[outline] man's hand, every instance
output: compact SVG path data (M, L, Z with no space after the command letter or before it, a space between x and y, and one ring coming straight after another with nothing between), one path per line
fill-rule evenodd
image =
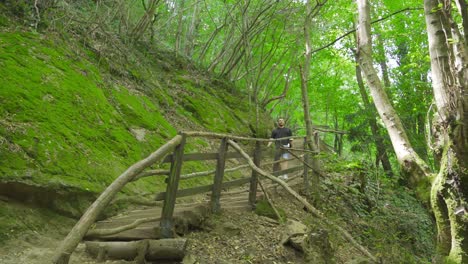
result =
M272 143L272 141L269 141L267 145L267 147L271 147L270 146ZM270 140L273 140L271 137Z

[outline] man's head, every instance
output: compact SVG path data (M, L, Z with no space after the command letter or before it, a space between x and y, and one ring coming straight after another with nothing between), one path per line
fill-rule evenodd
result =
M278 119L278 126L280 127L284 127L285 123L285 122L283 118L279 118L281 119Z

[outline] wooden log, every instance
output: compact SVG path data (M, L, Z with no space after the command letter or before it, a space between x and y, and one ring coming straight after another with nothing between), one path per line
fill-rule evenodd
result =
M100 213L106 208L117 193L129 182L146 168L158 161L180 144L182 137L181 135L177 135L167 143L144 159L131 166L123 173L108 187L102 193L92 205L87 210L69 233L62 243L61 243L52 259L52 263L57 264L68 264L71 255L90 227L96 220Z
M165 199L164 198L163 209L161 215L160 227L161 229L161 235L166 238L170 238L174 236L173 229L173 215L175 203L181 172L183 162L182 158L184 153L184 148L186 140L186 136L182 134L182 138L180 144L176 148L174 152L174 157L173 161L171 165L170 173L168 177Z
M171 239L151 240L149 241L148 250L146 256L146 260L162 260L166 259L177 260L182 260L185 256L187 244L187 239L178 238L176 239Z
M174 239L146 240L125 242L117 241L106 242L90 241L85 242L87 253L94 257L98 257L102 259L125 260L131 261L134 260L142 261L143 259L148 261L167 260L179 261L183 259L186 253L187 241L185 238L178 238Z
M304 136L294 136L281 138L273 139L268 139L256 138L246 137L236 136L228 134L218 133L207 132L197 131L184 131L184 134L188 136L198 136L208 138L220 138L218 139L227 138L233 140L246 141L267 142L273 141L277 141L287 139L304 138Z

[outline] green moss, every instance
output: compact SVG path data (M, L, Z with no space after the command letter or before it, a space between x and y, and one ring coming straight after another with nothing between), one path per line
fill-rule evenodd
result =
M1 129L1 136L8 139L11 145L3 144L2 148L17 147L17 151L10 151L6 157L0 160L0 169L3 175L20 180L25 178L39 184L59 184L70 185L89 190L99 191L130 165L150 152L152 148L143 143L139 143L126 126L120 124L133 124L148 128L154 128L156 123L163 124L162 134L166 137L175 134L175 130L167 123L157 111L156 107L146 98L128 97L128 103L122 104L135 111L120 112L109 101L103 89L97 87L97 82L103 82L96 68L88 61L76 58L68 59L69 51L35 34L27 33L1 33L0 62L0 74L5 77L0 80L0 110L5 122L11 124L13 130ZM153 133L146 140L153 144L162 142L159 134ZM147 110L141 106L147 105ZM28 173L31 169L35 173Z
M256 204L255 213L261 216L264 216L278 220L277 217L277 216L274 211L270 204L265 200L259 200ZM277 208L278 212L283 220L287 219L286 218L286 215L283 209L279 208Z
M0 112L1 116L0 137L0 149L4 154L0 160L1 181L10 180L26 182L57 188L61 186L71 186L98 193L131 165L154 151L178 132L166 118L170 117L173 122L179 116L212 131L239 134L249 134L249 128L244 124L253 118L248 114L246 103L239 98L231 98L222 90L219 96L205 81L197 80L182 69L156 75L150 73L157 71L159 66L150 58L138 56L137 50L124 65L119 66L119 75L109 77L108 69L112 69L111 62L106 59L97 63L96 58L102 58L103 54L96 56L76 43L70 44L52 35L46 37L36 33L17 32L13 33L0 33L0 74L5 77L0 80ZM125 188L126 192L140 192L144 190L154 190L150 183L145 180ZM213 164L190 164L183 165L185 169L192 172L213 169ZM187 151L196 150L203 151L210 146L201 138L192 146L187 146ZM211 177L205 177L192 182L188 181L185 185L210 183ZM121 81L121 74L127 67L131 78ZM136 140L135 130L144 134L144 140ZM159 83L169 83L174 89L162 89ZM238 108L226 107L226 99L231 104ZM74 51L69 50L67 46L72 46ZM242 176L237 174L230 177Z

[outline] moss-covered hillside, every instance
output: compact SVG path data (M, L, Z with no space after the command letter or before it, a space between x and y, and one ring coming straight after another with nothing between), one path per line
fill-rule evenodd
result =
M92 193L99 192L128 167L155 150L181 130L203 130L246 135L252 134L249 128L255 119L255 111L249 107L245 99L224 81L214 79L191 67L188 62L176 57L171 53L157 50L144 46L125 47L122 43L106 43L97 38L84 40L80 36L49 33L42 34L10 27L2 27L0 38L0 195L11 196L22 191L18 184L38 189L41 194ZM126 192L156 191L154 179L146 179L127 188ZM200 140L188 146L193 150L209 147L207 143ZM30 199L43 199L38 196ZM9 20L2 16L2 21Z

